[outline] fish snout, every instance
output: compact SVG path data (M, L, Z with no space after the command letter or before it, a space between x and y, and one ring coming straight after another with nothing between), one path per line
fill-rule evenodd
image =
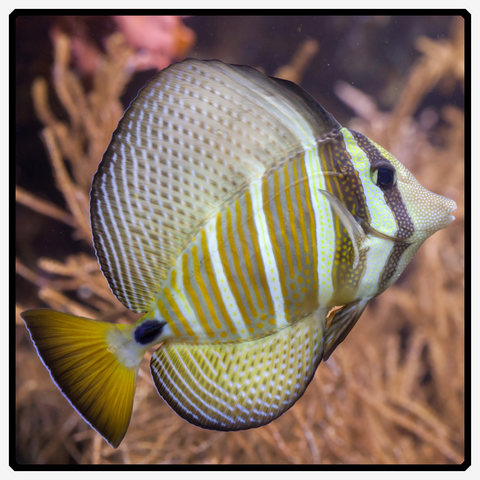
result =
M457 209L457 207L456 202L450 199L445 199L450 201L450 208L448 211L449 216L448 218L448 222L447 226L451 224L455 219L455 218L451 213Z
M416 209L415 229L420 232L426 237L430 236L440 230L449 226L456 218L451 214L457 207L456 202L453 200L423 189L423 200L419 204L419 208Z
M435 231L448 227L456 218L451 214L457 207L456 203L454 200L435 194L431 194L436 197L435 202L438 221L438 225Z

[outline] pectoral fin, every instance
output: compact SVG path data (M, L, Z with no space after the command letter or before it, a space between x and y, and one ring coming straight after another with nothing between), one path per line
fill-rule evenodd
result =
M326 314L326 309L320 309L313 315L270 335L257 340L235 344L205 345L195 345L165 342L153 355L151 361L151 373L158 392L177 414L192 424L207 429L229 431L242 430L267 424L284 413L301 397L311 380L322 357Z
M319 190L329 202L332 208L346 229L351 239L354 251L353 271L355 270L359 263L360 259L360 253L364 250L369 248L366 245L366 236L364 231L360 225L353 216L339 200L327 191L319 189Z
M340 343L343 342L358 320L365 309L370 299L362 299L346 305L335 312L332 320L326 332L325 339L324 358L325 362Z
M394 242L408 244L410 244L409 239L388 235L378 231L362 219L356 220L353 216L341 202L327 191L319 189L319 190L329 202L332 208L345 227L352 241L355 255L353 268L355 269L359 261L359 254L364 248L369 249L363 244L367 239L366 234Z
M394 236L391 236L380 232L375 229L370 225L364 221L365 220L360 219L360 224L363 229L365 232L377 237L399 243L410 244L411 242L407 239Z

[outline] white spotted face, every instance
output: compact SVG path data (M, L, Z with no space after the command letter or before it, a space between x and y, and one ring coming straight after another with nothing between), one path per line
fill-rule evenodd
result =
M456 203L452 200L429 191L422 186L408 170L405 166L400 163L393 155L381 147L374 144L395 168L396 172L396 184L400 193L413 226L413 233L407 238L409 246L399 258L397 263L392 262L391 266L394 272L388 281L382 287L380 293L395 282L426 239L438 231L450 225L455 218L450 214L456 209Z
M451 214L457 207L454 201L425 189L405 167L391 154L381 147L378 147L384 155L396 169L397 177L397 184L412 220L414 225L414 233L409 240L414 244L418 244L417 248L430 236L440 230L449 226L455 218Z

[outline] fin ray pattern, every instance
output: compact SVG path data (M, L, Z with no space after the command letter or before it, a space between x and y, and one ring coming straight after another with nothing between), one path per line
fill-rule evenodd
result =
M237 344L197 345L165 342L153 355L151 362L151 373L158 392L176 413L194 425L209 429L230 431L247 429L267 424L284 413L301 397L311 380L322 357L326 314L325 309L319 309L315 314L261 339Z
M21 314L39 356L49 372L52 379L69 402L88 424L93 428L112 446L116 448L122 440L127 430L132 412L138 366L128 368L120 362L115 354L108 350L107 335L111 332L119 328L115 325L88 319L47 309L28 310Z

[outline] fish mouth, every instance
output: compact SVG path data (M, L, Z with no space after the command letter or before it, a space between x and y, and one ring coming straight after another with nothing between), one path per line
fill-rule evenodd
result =
M451 200L452 204L452 208L448 211L449 216L448 217L448 225L450 225L455 219L455 218L451 213L457 209L457 206L455 201Z

